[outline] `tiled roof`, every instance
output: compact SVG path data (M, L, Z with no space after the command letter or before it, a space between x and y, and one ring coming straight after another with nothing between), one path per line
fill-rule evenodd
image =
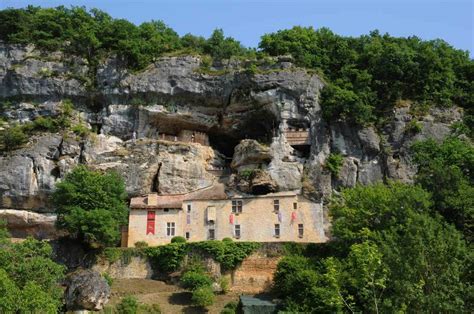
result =
M156 205L148 205L148 195L141 196L132 198L130 202L130 208L135 209L154 209L177 208L182 208L183 201L200 200L216 200L227 199L224 186L223 184L215 184L213 186L199 190L184 194L178 194L160 195L155 193L157 200Z
M178 194L176 195L157 195L157 205L148 205L148 195L137 197L132 198L130 204L130 208L134 209L153 209L176 208L182 208L182 202L184 198L185 194Z

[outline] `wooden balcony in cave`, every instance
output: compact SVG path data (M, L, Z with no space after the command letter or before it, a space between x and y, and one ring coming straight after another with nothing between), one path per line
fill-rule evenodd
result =
M307 146L311 145L310 138L309 129L298 129L294 128L296 129L287 129L283 132L288 142L291 146Z

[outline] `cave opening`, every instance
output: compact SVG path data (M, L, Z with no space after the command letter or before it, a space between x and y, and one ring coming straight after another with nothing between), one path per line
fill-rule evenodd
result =
M293 148L295 153L298 157L308 159L310 155L311 150L311 146L309 145L292 145Z
M209 133L209 142L212 148L216 149L218 151L230 159L233 157L235 147L239 144L240 140L241 139L228 134L222 133L211 133L213 132Z
M269 145L272 141L272 138L276 132L279 123L274 113L268 110L258 110L250 113L241 119L243 120L238 127L228 130L223 130L220 128L211 129L208 133L210 145L228 158L232 158L234 154L234 150L241 140L248 139L254 139L261 143Z

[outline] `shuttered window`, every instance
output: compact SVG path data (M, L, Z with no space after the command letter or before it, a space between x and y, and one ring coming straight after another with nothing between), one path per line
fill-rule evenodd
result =
M147 220L146 231L146 235L151 234L155 235L155 211L148 211L147 214Z

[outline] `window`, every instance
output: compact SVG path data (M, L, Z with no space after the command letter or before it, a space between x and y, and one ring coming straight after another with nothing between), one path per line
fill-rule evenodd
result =
M274 212L279 212L280 208L280 205L279 200L274 200L273 203L274 203L273 207L274 205Z
M165 212L169 212L169 208L165 208L164 211Z
M233 200L232 203L232 212L235 213L242 213L242 211L243 205L241 200Z
M303 224L298 224L298 235L299 237L303 237L304 233L304 228Z
M280 224L275 224L274 227L274 236L278 238L280 237Z
M208 239L211 240L215 240L215 229L209 229L209 234Z
M293 208L295 211L298 207L298 205L295 201L293 204Z
M188 241L190 237L190 232L186 232L185 235L185 237Z
M187 212L190 213L191 211L191 204L188 204L187 207Z
M241 230L240 225L235 225L234 228L234 234L235 238L240 238L241 234Z
M168 222L167 225L167 236L175 236L175 223L173 222Z

